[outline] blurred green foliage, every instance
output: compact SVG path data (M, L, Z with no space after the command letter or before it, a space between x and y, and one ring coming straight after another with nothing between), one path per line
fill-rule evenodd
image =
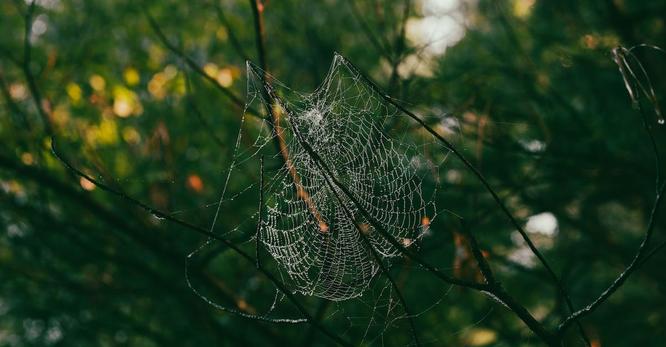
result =
M242 100L245 93L245 59L257 61L254 22L248 1L210 1L38 0L33 13L23 0L0 1L0 220L0 346L330 345L330 340L306 325L277 325L249 320L217 310L195 295L184 280L185 257L206 238L155 217L69 173L50 153L49 123L67 157L85 172L139 200L194 224L208 228L228 168L243 110L162 43L143 12L150 12L168 40L217 82ZM438 17L453 16L465 34L442 54L436 54L416 38L413 28L431 16L424 1L272 1L264 1L266 62L269 72L294 89L307 92L319 84L336 50L342 53L450 139L474 162L520 219L551 212L558 224L555 236L533 235L569 291L577 309L593 301L629 263L642 239L654 197L655 165L641 117L632 104L610 50L643 43L665 47L666 2L658 0L535 1L531 0L461 2ZM550 329L569 314L542 267L525 256L522 243L479 182L451 158L441 167L443 185L436 204L467 218L505 287ZM434 345L475 346L529 346L541 343L515 316L491 299L476 292L444 286L405 261L393 265L407 299L422 313L414 319L422 342ZM661 265L666 259L662 251L645 264L605 305L582 321L595 346L658 346L666 339L666 278ZM194 284L217 301L251 312L271 305L275 289L247 263L220 245L212 244L190 269ZM381 295L372 292L365 299L339 304L297 296L328 328L354 344L405 345L410 339L405 319L387 323L388 316L354 316L356 308L377 306ZM445 216L431 226L432 234L419 244L419 254L456 276L474 278L476 269L454 223ZM224 203L216 233L238 228L251 233L256 222L245 217L257 211L258 200L247 198ZM666 89L666 56L651 49L636 49L661 101ZM658 127L651 103L642 105L660 148L664 148L664 128ZM572 327L565 338L567 346L583 344ZM654 245L665 239L662 221L658 219ZM294 315L288 302L282 302L279 312ZM258 172L239 172L239 181ZM236 243L245 241L240 235L229 234ZM387 331L366 335L378 326Z

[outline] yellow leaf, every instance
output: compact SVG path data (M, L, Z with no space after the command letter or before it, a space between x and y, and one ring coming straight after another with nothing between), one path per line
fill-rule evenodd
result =
M478 328L470 330L466 337L466 343L471 346L485 346L491 344L497 340L497 333L493 330L482 328Z
M73 104L78 104L80 101L82 96L82 92L81 88L75 83L71 82L66 86L66 91L69 97Z
M129 67L125 69L123 76L126 82L129 86L133 86L137 85L140 81L140 76L137 70L133 68Z
M92 74L89 79L89 83L94 90L100 92L104 90L106 84L104 78L101 76L96 74Z

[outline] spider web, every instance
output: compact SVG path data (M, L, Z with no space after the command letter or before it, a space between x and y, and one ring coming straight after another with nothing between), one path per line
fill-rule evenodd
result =
M374 229L373 223L360 210L364 210L399 242L408 247L423 235L434 217L434 203L424 195L422 171L424 160L419 154L422 146L409 140L407 136L397 139L388 134L387 129L398 126L399 112L379 98L346 63L345 59L336 54L328 74L320 86L312 93L297 93L248 62L248 113L257 103L264 112L260 114L259 133L249 152L236 155L238 163L257 157L263 148L273 144L278 151L270 157L279 163L276 172L267 178L263 190L265 206L258 230L259 242L287 275L293 288L302 294L337 301L347 300L362 295L381 267L373 251L383 260L398 256L400 251ZM354 194L355 202L339 188L328 183L326 175L331 175ZM331 172L325 172L317 161L325 162ZM314 158L305 148L308 144L318 157Z
M234 200L259 200L259 207L247 215L242 224L220 235L234 238L256 249L257 265L276 272L293 293L300 293L310 305L321 299L336 307L321 319L343 318L337 321L356 331L361 326L362 340L370 343L386 337L388 331L400 331L396 326L421 315L438 305L448 293L448 288L434 288L424 306L407 310L406 304L396 299L402 290L392 283L390 271L397 264L403 279L418 280L429 276L418 266L406 264L402 252L390 242L386 235L405 248L417 248L438 216L434 199L440 184L439 171L449 152L380 95L344 57L336 54L328 72L319 86L309 93L295 91L251 63L247 64L247 101L230 166L226 173L210 230L219 234L215 226L234 212ZM276 290L271 302L256 297L271 307L252 318L283 322L303 322L296 318L274 318L286 296ZM217 303L193 286L188 277L188 284L197 295L215 307L248 316L242 312ZM190 254L189 259L216 241L210 240Z

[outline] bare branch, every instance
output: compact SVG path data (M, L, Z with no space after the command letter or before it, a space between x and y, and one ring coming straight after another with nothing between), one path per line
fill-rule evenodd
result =
M234 243L208 230L179 219L165 212L154 208L95 179L76 168L57 151L55 138L51 138L52 153L66 168L77 176L84 178L88 180L104 191L120 198L160 219L166 220L189 230L200 234L221 242L239 255L247 261L254 264L256 262L254 258L241 249ZM351 346L350 344L323 326L310 315L302 304L298 301L293 293L276 276L261 267L256 270L265 276L268 280L272 282L275 286L297 309L301 313L305 320L340 345ZM257 316L252 316L239 313L241 315L251 319L255 319L278 323L291 323L295 321L289 319L269 319L265 317Z
M637 251L632 261L607 289L602 292L594 301L585 307L573 313L562 322L558 328L558 333L562 335L571 324L592 313L623 285L626 280L650 257L663 246L659 245L648 254L648 245L652 237L658 211L661 205L666 188L666 182L661 183L661 158L652 129L651 124L641 104L641 94L652 104L659 124L663 123L653 88L646 70L636 56L629 49L618 47L613 50L613 58L619 69L628 92L633 104L637 109L640 115L652 149L655 163L655 199L650 214L646 231ZM642 77L646 79L647 85L643 85L627 59L628 55L637 65ZM646 47L655 49L663 53L660 47L638 45L637 47Z

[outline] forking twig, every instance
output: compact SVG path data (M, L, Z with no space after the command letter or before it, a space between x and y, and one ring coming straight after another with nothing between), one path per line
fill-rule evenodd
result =
M650 214L646 231L633 259L630 263L611 284L608 288L589 304L580 310L574 312L563 321L558 328L558 333L563 335L571 324L592 313L621 287L630 276L653 255L658 251L662 249L665 243L658 245L648 253L648 246L651 239L656 222L657 212L661 206L666 189L666 181L660 183L661 179L661 159L651 127L650 122L641 104L641 93L654 105L658 124L663 124L663 119L660 114L653 89L646 72L640 61L631 52L634 48L628 49L619 47L613 50L613 57L620 70L624 82L633 104L637 109L642 119L644 127L650 141L656 166L655 199ZM647 80L647 89L640 81L631 67L625 55L629 55L638 65L639 69ZM662 48L641 45L635 47L646 47L655 49L663 53Z
M650 216L646 233L632 261L622 273L614 280L612 284L597 297L593 302L581 309L573 313L562 322L558 328L558 333L563 334L571 324L588 315L593 312L624 284L624 283L644 262L647 258L652 256L654 252L661 249L663 244L658 246L651 253L646 253L648 244L653 231L656 220L657 212L662 203L664 194L666 191L666 184L662 184L661 188L657 194Z
M588 340L578 319L592 312L615 292L638 267L644 263L643 257L651 256L657 251L663 248L666 244L661 244L647 254L647 246L653 231L657 211L666 192L666 181L657 191L646 234L633 261L620 275L594 302L584 308L573 313L563 321L557 330L556 336L546 331L540 332L529 325L533 324L538 329L542 328L541 324L535 324L521 317L526 324L546 342L557 345L566 329L573 323L577 323L584 339ZM378 94L385 100L410 117L441 142L477 177L524 239L531 251L536 255L551 277L570 307L572 305L569 297L557 276L523 229L504 204L485 178L451 143L436 132L417 116L392 99L389 95L384 94L378 86L370 78L366 76L352 63L336 53L337 57L342 60L357 74ZM637 106L643 118L645 127L651 142L654 152L657 170L657 186L659 181L660 160L655 141L649 124L639 103ZM484 267L485 260L477 257L480 268ZM487 275L492 275L488 267L483 275L488 279ZM644 92L644 87L639 85L640 90ZM506 303L505 298L498 297ZM504 292L499 285L500 292ZM654 98L649 98L652 103ZM525 309L519 305L516 307ZM507 293L506 299L510 298ZM531 317L528 312L527 317Z

